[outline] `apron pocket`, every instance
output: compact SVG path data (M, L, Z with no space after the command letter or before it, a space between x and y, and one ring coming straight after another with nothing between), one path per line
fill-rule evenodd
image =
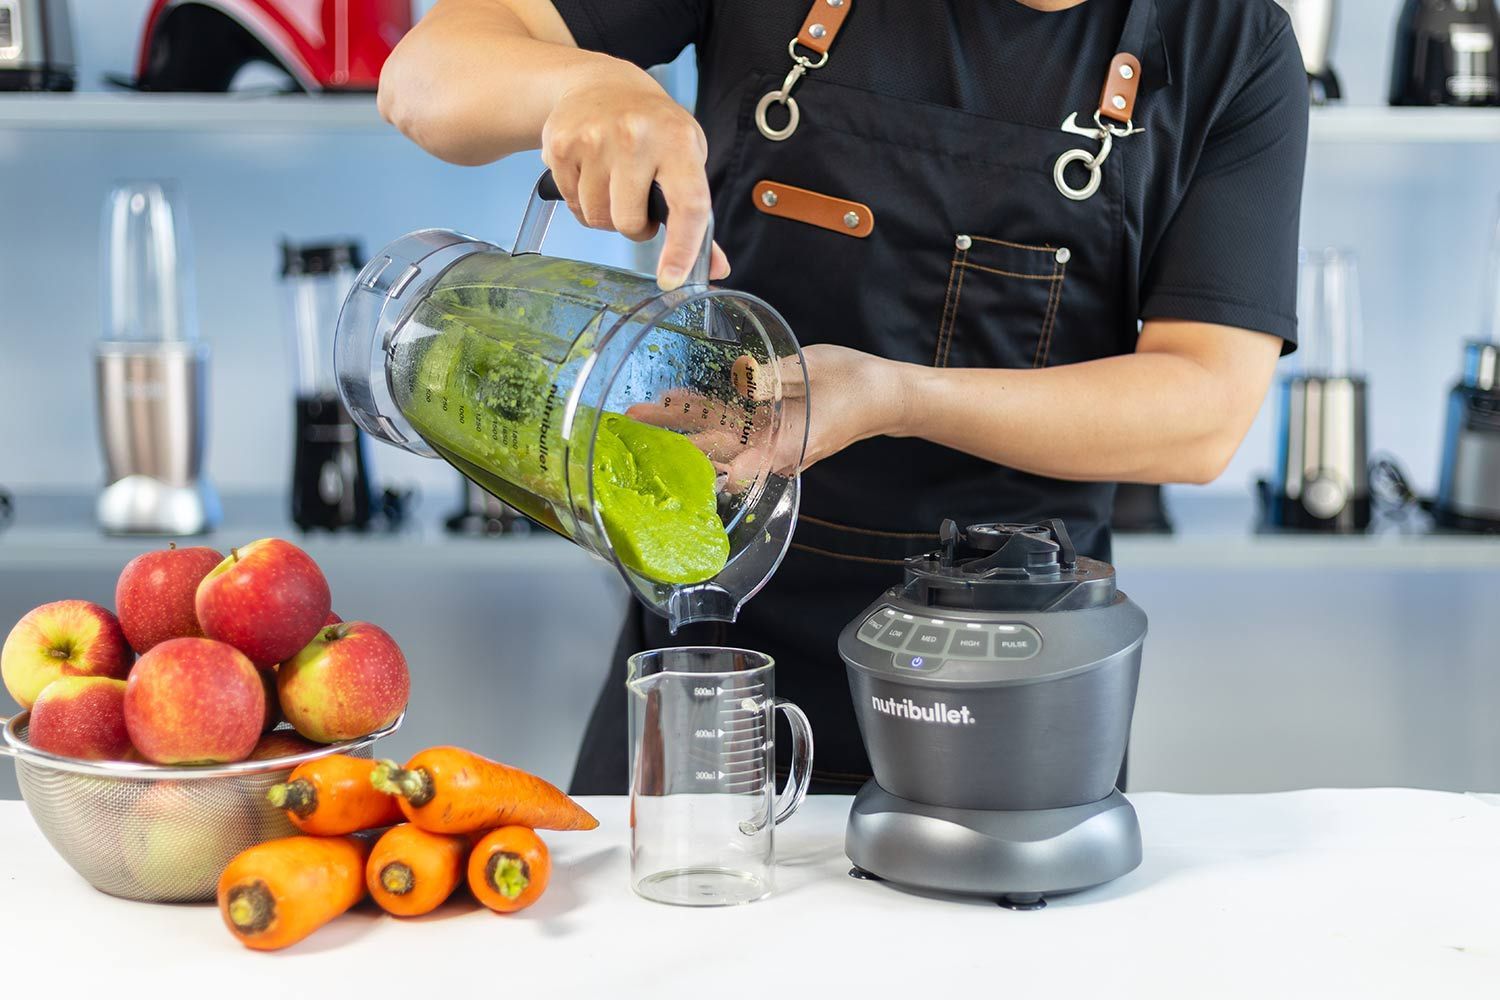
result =
M1068 248L1048 245L1027 245L969 233L956 235L933 361L934 367L1033 368L1047 365L1071 252Z

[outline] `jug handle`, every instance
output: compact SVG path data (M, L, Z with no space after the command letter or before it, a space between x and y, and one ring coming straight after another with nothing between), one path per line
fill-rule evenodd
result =
M511 252L515 255L540 252L557 205L563 199L550 169L543 172L536 183ZM700 251L686 280L686 285L708 285L715 224L710 214ZM649 220L663 225L667 224L669 212L665 196L659 185L653 182L648 195L647 207Z
M790 764L786 788L777 799L774 820L774 824L779 825L791 816L804 800L808 790L812 773L813 747L813 736L808 717L798 705L778 696L774 701L774 706L785 714L790 727L791 745Z

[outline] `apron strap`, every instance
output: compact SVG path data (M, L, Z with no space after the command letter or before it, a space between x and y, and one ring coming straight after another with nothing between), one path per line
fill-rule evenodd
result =
M1101 95L1098 110L1100 116L1127 125L1133 118L1142 77L1141 55L1144 51L1149 17L1152 6L1151 0L1132 0L1116 54L1111 62Z
M853 0L813 0L812 6L796 38L797 42L820 55L825 55L832 46L838 33L850 11Z

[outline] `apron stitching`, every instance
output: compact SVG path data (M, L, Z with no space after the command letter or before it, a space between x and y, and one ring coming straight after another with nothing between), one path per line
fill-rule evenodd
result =
M882 565L905 565L905 559L885 559L844 554L799 543L793 542L790 547L814 554L836 559Z
M950 272L941 315L934 356L934 366L936 366L938 353L947 331L953 290L954 278L958 270L958 255L960 251L955 249L950 266Z
M956 319L960 306L962 290L966 272L965 268L967 255L967 251L960 251L962 258L957 262L959 269L957 285L954 297L952 316L950 320L947 338L941 345L941 360L937 363L937 367L946 367L953 342L956 335Z
M977 270L1001 276L1024 280L1047 281L1057 281L1057 267L1055 263L1052 274L1032 274L1008 271L971 263L964 262L957 265L963 268Z
M1057 309L1060 304L1061 291L1067 264L1055 263L1047 309L1034 361L1033 368L1045 367L1050 350L1050 342Z
M900 532L861 528L801 514L800 521L843 531L880 537L920 539L932 539L938 537L936 533L930 532Z
M971 235L971 240L978 242L982 242L1016 249L1046 253L1055 253L1057 248L1049 245L1039 246L1015 243L999 239L975 235Z

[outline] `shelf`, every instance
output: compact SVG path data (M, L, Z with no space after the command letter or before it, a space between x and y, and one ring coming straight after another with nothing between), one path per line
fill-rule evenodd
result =
M1500 143L1500 109L1446 108L1392 108L1381 106L1314 107L1311 118L1311 140L1316 143L1406 144L1410 143L1451 144Z
M0 129L47 130L245 132L286 133L349 131L397 134L381 118L371 95L327 95L247 96L110 93L81 93L73 94L0 94Z
M114 93L82 93L74 94L0 94L0 129L132 131L170 131L291 133L336 131L396 134L380 117L370 95L323 95L251 96ZM1396 109L1379 106L1338 106L1312 109L1312 139L1321 143L1500 143L1500 109Z

